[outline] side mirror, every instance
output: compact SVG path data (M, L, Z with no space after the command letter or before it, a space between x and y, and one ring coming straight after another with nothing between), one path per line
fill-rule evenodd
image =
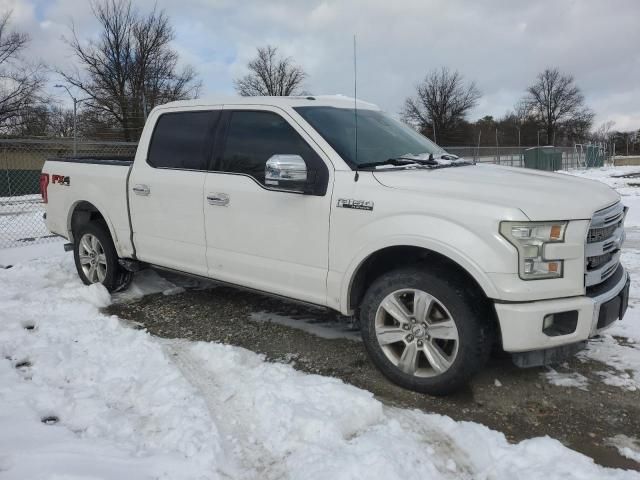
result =
M305 192L307 185L307 171L306 164L301 156L297 155L283 154L276 154L268 159L265 166L265 185L276 187L280 189L301 192Z

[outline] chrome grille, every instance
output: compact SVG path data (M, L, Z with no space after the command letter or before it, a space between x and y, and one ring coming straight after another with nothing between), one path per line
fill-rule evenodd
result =
M615 231L617 227L615 224L607 227L597 228L591 228L588 233L587 243L594 243L602 241L607 239L611 237Z
M587 268L590 270L596 269L601 266L609 262L612 257L611 253L601 255L587 258Z
M615 272L619 264L620 250L624 241L624 219L627 209L619 202L597 212L593 216L586 240L585 249L585 285L589 287L594 286L606 280Z

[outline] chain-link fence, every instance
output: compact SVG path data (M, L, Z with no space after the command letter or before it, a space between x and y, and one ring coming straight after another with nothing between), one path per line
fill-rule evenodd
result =
M525 160L526 152L537 147L444 147L447 152L469 160L473 160L479 163L490 163L507 166L520 167L525 167ZM609 162L611 160L603 148L596 146L579 145L575 147L541 147L546 151L555 152L562 159L558 162L562 170L566 170L574 168L583 168ZM596 152L600 159L597 163L593 161L594 157L586 147L592 147L598 151Z
M47 241L53 238L44 225L43 216L44 211L39 190L39 175L46 159L54 157L64 157L73 156L73 142L66 140L18 140L0 139L0 248L12 247ZM135 155L136 144L115 142L78 142L76 156L91 156L102 157Z

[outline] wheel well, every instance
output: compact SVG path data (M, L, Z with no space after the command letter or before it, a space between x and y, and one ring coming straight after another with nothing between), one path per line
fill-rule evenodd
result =
M453 277L464 284L468 292L475 296L477 300L484 303L491 314L497 326L497 318L493 304L488 298L479 284L464 268L446 256L424 248L412 246L395 246L385 248L374 253L367 258L358 269L353 279L349 294L349 309L357 311L367 289L374 280L381 275L396 268L422 264L427 269L432 268L448 272Z
M105 227L107 224L105 218L94 205L86 201L81 201L75 206L71 216L70 227L72 236L75 236L75 233L80 226L95 221L104 223Z

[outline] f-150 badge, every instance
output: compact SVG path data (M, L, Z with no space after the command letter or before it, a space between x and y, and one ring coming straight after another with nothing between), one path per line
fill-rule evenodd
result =
M337 203L337 207L351 209L361 210L372 211L374 206L374 202L370 201L350 199L338 199Z

